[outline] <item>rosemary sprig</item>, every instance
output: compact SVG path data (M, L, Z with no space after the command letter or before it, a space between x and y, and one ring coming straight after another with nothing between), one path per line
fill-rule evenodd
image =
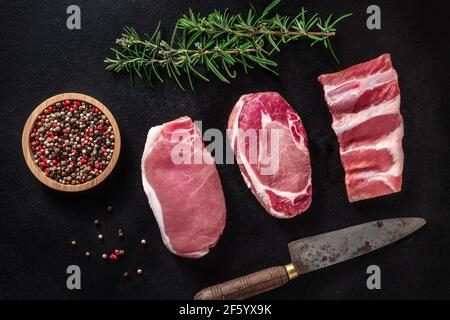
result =
M133 27L125 27L120 38L116 41L118 48L112 48L115 57L105 59L106 69L115 72L127 71L131 77L135 74L140 77L148 80L150 85L155 78L164 83L162 73L165 69L168 76L174 80L184 90L180 77L186 75L191 88L193 88L193 76L209 82L206 74L210 72L222 81L227 83L236 76L235 65L242 65L246 73L250 69L257 65L277 74L273 69L278 64L269 58L275 51L280 51L280 45L302 38L309 39L311 46L321 42L325 48L329 49L333 57L339 62L331 46L330 37L335 35L337 23L351 15L346 14L334 19L332 15L323 20L316 14L308 18L305 9L301 8L300 13L295 17L276 15L268 18L269 14L282 0L273 0L259 16L253 6L245 17L239 14L233 15L227 10L222 12L216 10L206 16L197 15L191 10L177 21L170 42L163 41L159 24L152 36L145 35L142 39Z

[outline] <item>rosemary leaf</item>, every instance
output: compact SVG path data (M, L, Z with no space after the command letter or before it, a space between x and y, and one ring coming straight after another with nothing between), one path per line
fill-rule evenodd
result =
M112 49L113 57L104 59L106 70L114 72L128 72L131 78L135 74L151 83L154 78L164 83L161 71L176 82L178 86L184 90L181 80L182 76L186 76L191 90L193 86L192 75L204 81L209 81L206 73L211 73L220 80L227 83L238 75L234 67L239 64L246 74L256 65L277 74L273 67L277 66L276 62L269 58L273 53L281 51L281 46L291 41L303 39L310 42L311 46L319 42L329 51L331 56L339 63L338 59L331 45L330 37L335 36L337 24L353 14L348 13L335 18L331 13L324 21L317 14L307 17L307 11L302 7L297 15L292 17L277 14L271 15L282 0L272 0L259 15L252 5L246 15L232 14L227 10L221 11L216 10L205 16L196 13L191 9L178 20L167 43L162 37L159 23L150 37L146 34L141 38L136 30L132 27L128 26L124 28L121 35L116 41L117 47Z

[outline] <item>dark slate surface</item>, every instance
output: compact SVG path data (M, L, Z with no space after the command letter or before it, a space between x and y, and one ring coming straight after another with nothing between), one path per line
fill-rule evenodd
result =
M339 67L322 48L310 48L300 42L286 46L278 56L280 78L261 70L253 70L247 77L243 73L230 85L214 81L207 83L196 82L196 91L183 93L171 81L152 90L140 82L131 87L127 77L106 72L102 62L123 26L131 24L141 32L151 32L161 18L166 32L189 6L203 13L228 7L235 13L247 10L247 1L79 1L11 1L1 3L0 102L2 113L0 141L2 149L0 215L0 298L62 298L189 299L202 287L269 266L288 262L287 242L302 237L376 219L403 216L422 216L428 220L428 226L409 239L378 252L324 271L310 274L283 288L261 296L267 299L341 298L346 299L373 298L450 298L449 256L450 242L449 228L450 222L450 164L448 94L448 32L444 31L442 10L429 2L377 1L382 9L382 30L370 31L365 26L367 1L303 1L304 6L321 14L355 12L354 17L340 25L339 34L334 43L343 63ZM264 90L278 90L299 112L309 135L313 172L313 205L306 214L289 221L276 220L266 213L246 188L236 165L218 165L228 208L227 224L224 234L216 248L204 258L196 261L177 257L169 253L164 246L141 185L140 160L147 131L152 126L185 115L204 122L204 128L225 129L229 112L241 94ZM402 98L402 113L405 119L405 163L403 192L350 205L346 198L336 139L331 129L329 117L316 76L376 57L383 52L390 52L398 72ZM73 91L92 95L107 105L117 118L123 138L123 148L118 167L102 186L82 194L62 194L48 189L37 181L26 166L21 153L21 132L26 119L35 106L54 94ZM66 290L66 266L77 263L82 269L82 291ZM65 26L67 6L76 2L82 9L82 30L70 31ZM382 268L382 290L370 291L365 288L366 268L373 263ZM102 251L121 246L127 250L127 255L120 263L113 265L98 258ZM147 272L144 278L125 281L120 276L124 270L132 272L141 265ZM295 14L300 4L296 1L285 1L279 12ZM106 241L99 245L93 221L100 217ZM120 227L126 231L126 239L122 243L115 238L115 230ZM97 255L88 260L81 253L87 247ZM71 248L68 242L74 238L81 244L78 249ZM136 243L144 236L149 244L144 248ZM114 214L106 215L105 207L113 204ZM257 8L262 8L267 1L254 1Z

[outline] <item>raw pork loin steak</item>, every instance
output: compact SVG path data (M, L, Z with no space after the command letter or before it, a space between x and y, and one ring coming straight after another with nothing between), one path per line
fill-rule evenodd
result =
M321 75L318 79L323 86L326 100L333 120L332 127L338 138L341 160L345 173L345 181L348 197L350 202L376 197L401 191L403 163L404 157L402 147L402 139L404 134L403 119L400 113L400 93L396 71L393 69L390 54L384 54L379 57L370 61L356 65L336 73Z
M269 213L278 218L291 218L303 212L310 206L312 199L312 189L310 159L306 132L298 115L280 94L273 92L262 92L242 96L235 105L229 118L228 127L229 138L243 177L246 183L261 204ZM257 143L253 150L248 133L253 130L262 134L256 133ZM278 147L273 147L271 140L274 134L278 141ZM266 132L266 138L262 132ZM270 168L275 170L266 170Z
M213 158L204 147L201 134L189 117L184 117L149 129L141 164L143 186L149 202L160 229L162 238L165 244L170 251L177 255L190 258L198 258L207 254L210 248L216 245L224 229L226 218L226 210L224 196L220 181ZM178 160L173 160L179 149L173 149L177 146L181 147L180 143L184 144L189 155L189 161L182 163ZM194 153L203 154L203 160L194 162Z

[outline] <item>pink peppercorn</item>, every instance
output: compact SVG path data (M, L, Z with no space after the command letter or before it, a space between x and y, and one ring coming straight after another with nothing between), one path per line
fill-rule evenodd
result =
M109 257L110 260L118 260L117 255L115 254L111 254Z

